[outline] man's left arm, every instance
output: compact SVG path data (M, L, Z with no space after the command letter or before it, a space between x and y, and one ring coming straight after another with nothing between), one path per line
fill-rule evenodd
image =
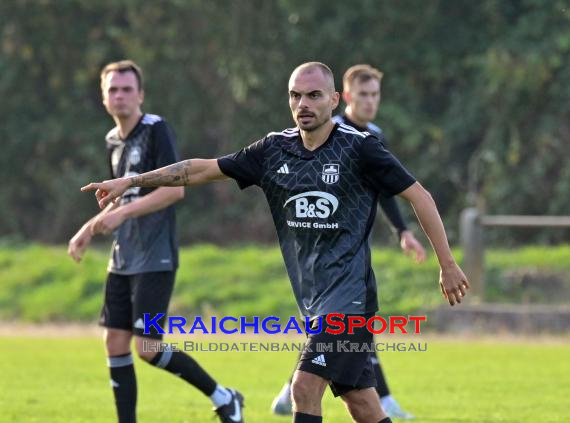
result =
M451 252L443 224L435 203L430 193L426 190L417 181L399 194L410 202L415 212L421 226L429 240L437 256L440 266L440 287L444 296L452 306L460 302L469 288L469 284L463 272L456 262Z

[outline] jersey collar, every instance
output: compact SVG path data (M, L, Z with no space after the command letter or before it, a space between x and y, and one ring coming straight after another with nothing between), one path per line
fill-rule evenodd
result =
M289 138L283 140L281 145L282 149L289 153L294 155L302 159L310 159L314 157L318 152L328 144L335 134L339 125L336 122L328 137L326 141L316 149L312 151L305 148L302 141L300 132L298 136Z

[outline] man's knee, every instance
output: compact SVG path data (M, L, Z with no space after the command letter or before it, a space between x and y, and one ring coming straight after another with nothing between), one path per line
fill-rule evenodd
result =
M107 352L108 356L116 356L130 353L130 342L133 334L129 331L117 329L106 329L104 333L104 339Z
M364 401L357 400L354 400L346 402L346 406L350 414L356 422L363 422L367 420L367 418L370 414L370 410L367 409L367 403Z
M135 338L136 350L138 356L143 360L150 363L156 355L159 350L158 348L161 342L162 341L148 338L146 339L137 335Z
M381 409L379 399L375 391L371 388L364 390L356 390L350 391L342 397L350 414L356 422L378 422L383 417L385 417Z
M307 407L313 408L318 406L320 409L320 403L325 389L327 385L327 381L321 377L305 372L297 371L294 377L291 387L291 396L296 409L307 409Z
M302 404L310 400L311 396L311 390L308 385L308 384L301 380L294 380L291 386L291 395L292 399L295 404Z

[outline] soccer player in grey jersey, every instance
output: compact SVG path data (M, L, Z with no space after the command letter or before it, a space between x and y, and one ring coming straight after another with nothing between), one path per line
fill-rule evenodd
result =
M411 203L423 229L431 243L440 264L440 289L451 306L460 303L469 287L468 281L452 255L441 219L431 196L384 146L376 137L332 122L332 111L337 107L340 95L334 90L334 78L329 68L322 63L310 62L299 66L292 73L289 83L289 104L297 127L273 133L238 152L218 159L192 159L136 176L89 184L82 191L95 190L99 207L104 208L131 187L146 187L196 185L229 178L234 178L242 189L253 184L261 187L268 201L277 231L282 252L297 303L302 314L314 319L334 313L370 318L378 309L375 278L370 265L369 236L376 210L377 195L381 193L386 196L400 195ZM367 423L386 423L391 421L382 410L376 391L372 365L366 352L338 352L319 354L305 351L295 374L292 387L294 410L293 421L297 423L322 422L321 399L328 384L336 396L341 396L354 420ZM339 339L361 343L372 343L372 334L365 329L339 335ZM307 345L313 345L330 335L323 331L308 336Z
M221 422L243 422L241 415L243 399L239 392L222 387L191 357L180 351L158 351L162 337L153 326L150 333L144 333L144 313L154 316L158 313L166 314L173 288L178 261L178 254L175 236L175 213L172 205L184 196L183 187L142 188L134 187L126 191L119 201L108 205L99 214L88 221L69 242L68 253L79 263L93 235L114 233L114 239L105 288L105 295L100 324L105 327L104 337L117 414L120 423L136 422L137 385L130 345L134 337L137 353L144 361L180 377L211 398ZM174 163L177 159L172 131L160 116L143 113L141 109L144 97L142 71L134 62L127 60L108 64L101 72L101 85L104 106L117 124L106 136L111 176L115 178L133 176ZM163 326L166 318L160 319Z
M333 122L350 126L361 132L368 132L374 135L384 142L384 135L381 129L371 122L376 117L381 97L381 83L383 75L379 70L365 64L358 64L349 68L343 76L343 90L342 97L346 105L343 113L333 116ZM407 254L413 252L417 263L423 262L426 256L424 248L408 228L401 214L395 197L386 197L379 194L379 203L382 210L396 231L403 251ZM402 409L399 404L391 394L380 362L376 352L371 352L370 356L374 369L377 384L376 388L383 408L389 417L410 420L414 418L412 414ZM292 415L292 407L290 386L293 378L293 373L272 402L271 409L275 415Z

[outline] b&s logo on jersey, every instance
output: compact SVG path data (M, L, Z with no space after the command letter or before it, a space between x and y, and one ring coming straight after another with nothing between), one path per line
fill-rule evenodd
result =
M339 165L337 164L327 164L323 166L322 176L322 180L327 184L333 184L338 182L340 175L339 169Z
M284 208L290 205L294 205L295 217L302 219L309 219L309 221L295 221L287 220L287 224L291 227L296 227L322 229L338 229L338 223L327 223L311 222L312 219L325 219L331 216L337 211L339 204L338 199L332 194L320 191L309 191L290 197L283 205Z

